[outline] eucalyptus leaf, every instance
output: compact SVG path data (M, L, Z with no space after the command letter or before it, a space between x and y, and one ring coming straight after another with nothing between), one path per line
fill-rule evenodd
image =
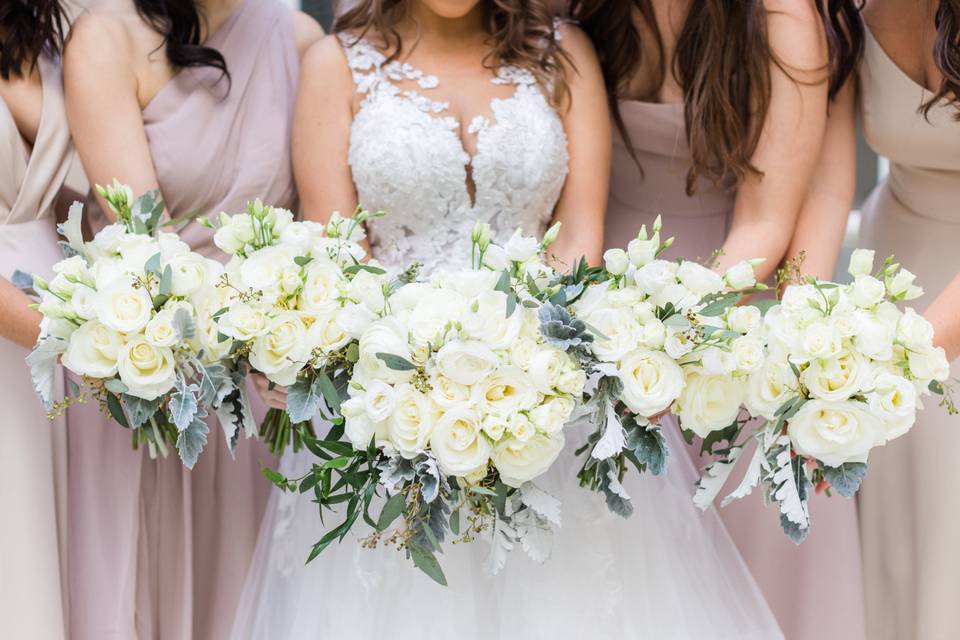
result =
M108 392L106 395L107 407L110 414L117 423L126 428L130 428L130 425L123 411L123 407L119 399L115 394Z
M388 499L384 505L377 522L377 530L383 532L404 512L406 505L404 493L396 493Z
M413 543L408 543L407 548L415 566L440 585L447 586L447 581L438 561L433 553L420 545Z
M148 273L153 273L160 277L161 273L161 253L157 252L146 261L144 265L144 271Z
M376 353L376 357L382 361L390 369L398 371L408 371L415 370L418 368L414 364L402 357L397 355L386 353Z

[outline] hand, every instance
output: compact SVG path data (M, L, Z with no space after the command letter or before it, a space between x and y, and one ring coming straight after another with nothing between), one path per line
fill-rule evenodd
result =
M287 392L287 388L275 385L271 388L271 383L264 375L257 373L251 373L250 375L259 394L262 400L266 403L268 407L282 410L286 410Z

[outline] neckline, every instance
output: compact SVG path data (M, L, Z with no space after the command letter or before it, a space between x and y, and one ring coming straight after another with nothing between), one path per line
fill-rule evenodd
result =
M218 48L214 46L218 43L222 36L228 32L230 26L235 23L243 11L249 4L251 0L240 0L237 5L213 33L211 33L203 44L204 46ZM144 115L153 108L156 103L160 102L160 98L170 90L170 89L185 72L198 69L198 67L186 67L179 70L168 79L148 102L140 112Z
M38 58L37 66L41 84L41 109L36 138L31 148L27 152L27 146L7 105L5 107L13 127L19 137L27 156L23 179L19 187L16 198L10 210L11 214L15 214L25 192L24 186L30 181L40 161L38 157L42 149L47 146L51 126L49 114L53 100L48 85L51 81L50 76L52 71L48 66L48 60L42 55Z
M881 59L899 76L914 87L920 89L924 96L931 95L935 95L935 91L929 89L914 79L902 69L898 63L890 56L868 26L864 23L864 30L867 36L866 41L876 48Z

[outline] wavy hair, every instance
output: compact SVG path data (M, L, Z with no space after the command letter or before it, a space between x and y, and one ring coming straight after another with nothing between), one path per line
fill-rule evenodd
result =
M554 14L545 0L482 0L485 27L493 43L493 47L484 60L484 65L491 69L509 65L529 71L557 104L568 96L568 87L565 77L564 64L571 62L556 37L553 20ZM372 32L383 40L385 51L389 52L388 60L396 60L403 54L405 45L397 29L397 24L405 17L409 4L407 0L361 0L336 19L332 28L333 33L347 33L359 41Z
M960 120L960 0L940 0L935 16L936 34L933 50L933 59L943 78L934 96L920 107L927 118L931 109L940 101L946 99L951 101L957 108L955 119Z
M202 29L202 20L195 0L133 0L139 16L165 38L163 45L167 59L172 66L178 69L192 67L213 67L229 80L230 76L226 61L222 54L214 48L203 45L201 41Z
M64 41L65 14L59 0L3 0L0 4L0 28L3 34L0 38L0 78L7 81L12 77L20 76L33 70L41 54L58 55L62 49Z

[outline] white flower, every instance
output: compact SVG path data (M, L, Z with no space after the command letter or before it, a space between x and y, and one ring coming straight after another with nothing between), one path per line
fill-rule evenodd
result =
M405 337L405 331L396 319L388 317L370 324L360 337L359 346L359 364L372 376L393 384L407 381L413 376L413 371L401 371L390 369L376 354L386 354L398 356L409 361L412 356L408 343Z
M846 351L834 358L813 360L802 375L802 380L812 396L824 400L844 400L852 396L862 389L867 372L867 365L856 352Z
M559 392L575 396L581 395L586 384L586 375L585 371L579 368L571 368L562 373L556 387Z
M77 316L86 320L97 318L97 295L95 290L83 285L77 285L70 299L70 306L72 310Z
M638 288L644 293L652 296L660 293L668 284L675 283L678 269L676 263L663 260L654 260L635 270L634 279Z
M333 263L326 260L314 260L307 265L304 284L300 296L300 308L305 311L319 313L337 307L337 300L340 295L340 287L346 285L341 270Z
M624 387L622 399L630 410L641 416L652 416L668 408L679 395L684 385L684 375L679 365L665 353L657 351L637 350L627 355L621 362L618 368L618 376Z
M773 420L777 411L785 402L798 393L798 380L788 362L784 359L769 359L763 363L761 367L752 373L747 382L745 404L751 415Z
M929 348L932 344L934 336L934 329L930 322L911 308L906 308L900 319L897 328L897 337L908 349L921 351Z
M834 401L810 400L804 404L788 423L788 434L799 454L817 459L828 466L836 467L847 462L865 462L869 450L882 439L882 431L877 418L873 417L862 402L850 401Z
M916 276L906 269L900 269L887 283L887 287L891 296L900 297L905 300L912 300L923 295L923 289L913 284Z
M521 442L526 442L536 434L536 427L529 417L523 413L514 413L509 416L508 420L508 431L512 437Z
M712 375L728 374L733 372L737 367L737 363L732 353L719 348L710 346L701 352L701 365L705 373Z
M549 394L557 388L561 376L568 367L569 363L569 358L565 353L554 347L545 346L538 351L531 361L528 373L532 384L540 393Z
M108 287L98 291L96 303L98 314L98 319L105 325L122 333L133 333L142 329L150 319L153 308L153 304L150 294L142 287L134 288L129 280L123 279L116 281Z
M395 408L387 420L387 431L390 442L401 456L411 460L424 450L429 439L433 425L428 397L408 384L400 384L395 387Z
M123 345L123 337L115 331L97 321L93 320L86 323L71 334L67 350L62 357L62 362L65 367L76 374L101 379L113 377L117 372L119 352Z
M248 341L265 334L268 328L268 318L264 309L244 302L237 302L229 307L227 311L219 318L220 331L224 334L240 341Z
M724 278L729 287L736 289L743 289L753 287L757 282L754 270L754 262L747 260L743 260L728 268L725 274Z
M82 283L88 286L94 286L95 280L93 276L88 270L86 262L83 257L76 255L65 259L53 265L52 269L56 274L61 275L72 282L78 283Z
M154 316L146 326L144 330L144 337L150 344L156 347L173 347L180 341L181 337L174 326L174 317L176 312L179 307L173 305L163 309Z
M364 306L356 304L347 304L342 309L338 310L335 316L335 321L338 327L344 331L348 336L355 339L359 339L366 330L377 318L375 314Z
M699 303L700 297L692 291L683 285L678 283L669 283L661 291L651 297L651 301L659 307L664 307L669 304L678 309L687 309Z
M309 354L306 337L307 329L298 312L285 311L280 313L270 321L266 332L255 339L250 354L250 363L258 371L277 384L287 386L292 385L296 380L298 374L305 364Z
M667 335L667 330L665 324L654 316L643 321L642 330L641 345L651 349L659 349L664 347Z
M482 431L495 442L501 439L507 431L508 424L506 419L502 417L491 415L484 417L482 424Z
M353 300L363 305L372 311L378 313L382 312L385 303L384 286L384 282L383 277L374 274L367 271L361 271L354 276L347 289L348 296Z
M875 252L873 250L859 249L855 249L851 255L848 268L848 273L855 278L859 276L870 275L873 269Z
M636 321L630 309L608 307L598 309L584 319L602 335L595 340L592 345L592 350L595 356L604 362L617 362L644 341L643 328Z
M528 336L521 335L509 346L509 355L510 363L525 370L529 369L533 358L539 352L539 347L536 340Z
M487 290L480 294L474 301L469 312L465 313L462 318L463 331L470 337L484 343L492 349L497 350L509 348L512 343L519 338L522 327L522 314L516 307L513 312L508 318L506 314L508 296L500 291Z
M685 330L680 328L671 327L668 331L663 345L667 355L676 360L691 352L695 346L692 340Z
M630 260L628 255L623 249L617 248L611 248L604 252L603 257L606 270L612 275L619 276L626 273L630 265Z
M540 242L534 237L528 236L524 236L521 229L517 229L503 247L509 259L515 262L524 262L536 256L539 252Z
M797 363L801 363L813 359L827 359L837 357L842 351L842 337L832 324L823 320L815 322L806 328L800 337L799 352L793 354L790 359Z
M570 418L575 407L575 403L572 399L556 397L548 400L531 411L529 417L536 430L547 435L553 435L562 429Z
M762 316L760 311L757 307L750 305L744 305L731 308L727 315L727 325L731 331L738 333L745 334L757 327L762 321Z
M455 382L466 385L476 384L491 374L498 363L497 355L487 346L477 341L464 341L458 340L446 344L436 353L436 362L439 372Z
M447 411L437 422L430 436L430 446L441 470L447 475L466 476L481 468L486 468L492 450L491 446L482 433L481 421L477 412L465 407L457 407Z
M470 389L468 386L458 383L443 375L438 373L431 378L431 390L429 396L432 402L444 409L449 409L453 407L470 402Z
M264 291L267 299L272 299L280 289L281 277L284 270L291 267L297 268L294 261L295 253L290 247L280 246L270 246L257 250L240 264L240 274L245 287Z
M517 487L536 478L546 471L556 459L563 448L565 441L563 431L551 436L536 434L524 443L514 438L504 438L495 446L491 457L493 463L500 473L502 481L508 486Z
M449 324L461 321L467 308L467 300L462 296L454 291L439 289L432 289L417 302L407 321L411 337L414 343L424 344L429 343L437 345L443 342L443 338Z
M653 239L645 240L638 238L634 238L628 243L627 250L630 262L634 266L639 268L653 261L659 248L660 241L659 234L655 234Z
M686 378L686 384L676 403L676 412L683 427L691 430L703 439L712 432L730 426L737 418L745 393L744 385L738 380L726 374L712 375L696 369L691 369Z
M854 343L857 349L864 355L874 360L881 361L886 361L893 357L893 350L896 326L885 322L872 313L866 312L860 312L855 317L856 332L854 336Z
M207 259L195 253L176 254L169 263L172 272L171 293L176 296L189 296L195 293L208 283L208 272Z
M947 380L950 375L950 365L946 358L944 349L940 347L932 347L928 346L924 349L917 351L909 351L907 355L909 369L911 374L918 379L924 382L934 380L942 382Z
M745 336L735 340L731 346L731 351L737 370L746 373L750 373L757 370L762 366L765 357L763 344L758 340L750 336Z
M364 409L368 418L374 423L386 420L395 410L397 406L396 395L392 386L378 380L373 380L367 384L363 395Z
M337 320L338 314L325 314L316 318L308 330L308 342L311 347L319 347L323 352L328 354L345 346L350 342L351 336L340 324Z
M495 244L490 244L483 254L483 265L496 272L501 272L510 267L510 259L505 249Z
M852 301L860 308L871 308L882 302L886 293L884 283L870 275L861 275L856 277L855 281L850 289L850 296Z
M722 276L712 270L692 261L683 261L680 265L677 271L677 277L681 283L695 295L700 299L709 294L716 293L722 290L724 285Z
M518 368L507 365L500 368L477 382L472 389L472 398L484 415L490 413L502 416L508 416L515 412L525 410L533 406L537 400L537 392L526 374Z
M915 422L917 406L917 394L916 389L912 383L901 376L885 371L879 371L873 381L873 389L867 396L868 405L872 414L880 418L885 426L883 437L885 442L894 439L908 432Z
M127 393L145 400L154 400L172 389L176 379L175 366L173 353L169 348L155 347L140 336L126 343L119 353L117 362L119 377L127 387Z
M380 433L382 423L375 423L370 420L366 412L364 399L361 395L347 399L341 405L341 412L345 419L345 434L356 450L365 450L376 435L386 438L386 433Z

